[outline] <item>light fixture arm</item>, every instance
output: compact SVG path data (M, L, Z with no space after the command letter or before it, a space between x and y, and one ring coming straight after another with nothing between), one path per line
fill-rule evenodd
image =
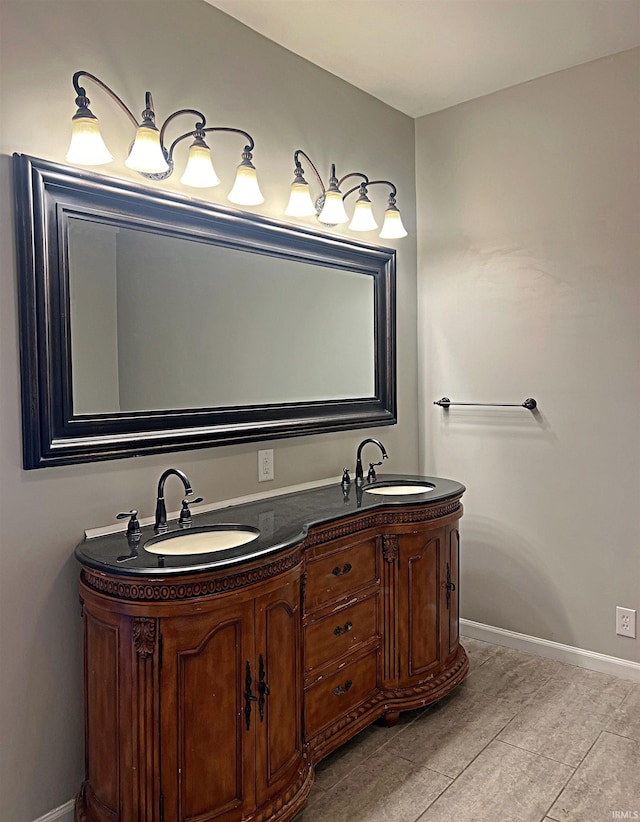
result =
M95 83L121 108L131 121L134 127L137 128L139 124L134 115L119 96L106 84L94 75L86 71L78 71L73 76L72 81L77 96L75 102L79 109L87 109L90 102L86 94L85 88L79 84L79 80L82 76L90 79ZM150 92L147 92L147 108L149 108L149 103L153 105Z
M385 184L391 188L391 192L390 196L395 201L397 194L397 190L395 185L389 181L385 180L375 180L371 181L367 179L365 175L362 174L358 176L361 176L365 178L365 183L353 187L346 192L343 196L343 201L349 195L355 191L361 189L363 186L368 189L371 186L378 184ZM351 174L346 176L352 176Z
M322 178L313 162L307 154L301 149L297 149L294 153L295 173L298 178L303 176L304 171L299 160L299 156L302 155L305 159L311 168L322 190L322 197L327 192Z
M165 146L164 138L166 129L169 123L178 116L185 114L192 114L199 118L195 125L194 130L185 133L175 139L168 150L168 155L169 161L172 157L174 148L181 140L193 135L205 128L206 119L203 113L194 109L185 108L176 111L169 115L164 121L160 129L160 142L161 146Z
M205 133L218 132L236 133L246 137L247 143L244 149L243 159L247 153L251 160L251 153L255 147L255 143L251 135L243 130L231 127L205 127L206 119L202 113L192 109L184 109L175 112L166 119L160 131L160 144L164 146L163 138L165 128L169 121L180 114L187 113L192 113L198 115L201 119L196 124L194 129L181 135L174 140L167 151L167 161L170 166L173 162L173 152L178 143L190 137L198 137L203 138Z
M240 134L246 138L248 142L244 149L244 153L251 153L255 146L254 141L250 134L243 130L231 127L208 127L203 129L203 133L216 132L223 132Z
M369 179L364 173L358 172L352 172L345 175L338 180L337 185L339 189L342 185L342 183L351 177L359 177L363 179L364 183L358 185L351 189L347 193L343 195L343 200L346 198L347 194L351 193L359 188L363 185L367 186L370 185Z

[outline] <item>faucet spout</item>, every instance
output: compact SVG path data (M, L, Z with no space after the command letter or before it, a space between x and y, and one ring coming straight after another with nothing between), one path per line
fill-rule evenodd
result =
M375 444L380 449L383 460L388 459L388 455L384 446L379 440L372 438L367 438L360 443L357 450L357 454L355 474L356 474L355 480L357 485L362 485L364 482L364 475L362 461L362 450L365 445L369 443Z
M191 485L189 480L185 473L178 469L170 468L163 472L159 479L157 491L154 531L156 534L161 533L165 533L168 529L166 507L164 497L164 488L167 478L172 475L177 476L181 481L184 487L185 495L189 495L193 493Z

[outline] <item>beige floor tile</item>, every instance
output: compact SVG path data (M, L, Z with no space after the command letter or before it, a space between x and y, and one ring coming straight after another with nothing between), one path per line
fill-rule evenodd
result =
M601 735L547 814L558 822L608 822L615 819L629 819L640 818L640 742L606 732Z
M483 663L497 652L498 646L469 637L462 636L461 643L465 649L469 658L470 664L470 670L473 670Z
M512 649L500 647L486 662L470 673L461 687L480 691L495 697L506 699L518 705L522 705L561 668L562 663L522 653Z
M514 716L517 709L513 704L476 691L459 689L422 714L389 742L388 749L402 757L451 777L456 777L489 743Z
M453 784L419 817L419 822L540 822L548 808L574 771L570 767L498 741L494 741L485 749Z
M628 737L640 742L640 685L635 684L632 688L630 692L624 701L615 712L610 721L606 729L623 736Z
M376 725L371 725L317 764L315 778L315 784L324 790L329 790L346 777L361 763L367 759L379 749L391 741L403 730L415 720L424 709L420 711L403 712L397 725L389 728Z
M583 700L586 709L597 713L608 714L619 707L633 689L633 683L610 675L570 665L562 664L553 677L558 691L570 691Z
M588 688L576 688L573 683L554 679L546 682L499 735L500 740L564 763L573 767L577 767L607 724L609 714L594 712L593 704L598 694Z
M451 782L447 777L416 765L394 755L384 747L374 756L362 763L334 788L324 793L309 807L296 817L296 822L414 822Z

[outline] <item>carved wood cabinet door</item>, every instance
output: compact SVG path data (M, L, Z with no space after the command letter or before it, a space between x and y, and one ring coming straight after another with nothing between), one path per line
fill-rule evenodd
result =
M399 636L400 687L410 686L437 671L448 652L448 644L444 648L443 640L442 597L444 593L444 581L443 577L445 542L445 532L443 528L421 530L417 532L399 535Z
M256 642L254 689L258 698L256 714L256 802L260 807L294 781L302 759L302 656L299 579L255 600Z
M254 602L227 599L216 608L208 607L205 613L161 620L162 658L160 698L161 732L161 789L164 820L174 822L235 822L248 815L255 803L255 740L254 701L257 678L248 668L254 657Z

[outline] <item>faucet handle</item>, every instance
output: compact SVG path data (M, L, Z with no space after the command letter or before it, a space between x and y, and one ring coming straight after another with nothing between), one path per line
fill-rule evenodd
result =
M192 523L192 515L189 506L191 504L197 504L204 501L204 497L198 497L192 500L186 497L182 501L182 507L179 518L179 527L190 527Z
M116 515L116 519L120 520L129 518L128 526L126 531L127 537L138 537L141 533L141 529L138 517L138 512L136 509L132 509L127 512L121 512Z
M375 467L382 465L382 461L377 462L369 462L369 468L367 476L367 482L373 482L376 480L376 476Z

